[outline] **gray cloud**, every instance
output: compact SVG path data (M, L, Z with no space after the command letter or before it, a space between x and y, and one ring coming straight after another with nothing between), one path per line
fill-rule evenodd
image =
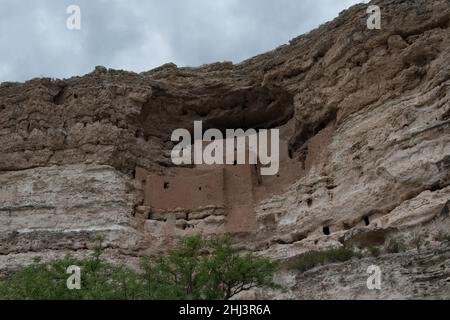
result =
M97 65L140 72L148 70L168 62L173 62L180 66L196 66L211 62L228 60L236 63L260 53L273 49L333 18L342 10L362 1L358 0L209 0L47 0L35 1L0 0L0 81L21 81L40 76L62 78L88 73ZM66 7L72 4L80 5L82 17L82 28L76 32L66 29Z

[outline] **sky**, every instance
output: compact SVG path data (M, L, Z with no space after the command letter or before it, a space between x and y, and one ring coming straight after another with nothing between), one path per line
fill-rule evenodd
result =
M256 55L273 49L337 16L343 10L363 0L356 0L19 0L0 0L0 81L23 81L36 77L66 78L91 72L98 65L137 72L143 72L170 62L183 66L198 66L219 61L230 61L237 63ZM67 22L77 21L73 11L66 13L71 4L80 7L80 29L68 29Z

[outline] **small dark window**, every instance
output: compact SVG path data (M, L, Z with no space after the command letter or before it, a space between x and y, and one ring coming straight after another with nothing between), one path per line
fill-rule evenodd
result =
M202 191L202 187L201 186L197 188L199 189L197 190Z
M169 182L165 182L164 185L164 189L169 189L170 185Z
M363 218L363 220L366 226L369 226L370 224L370 220L368 216L367 216Z
M330 227L328 226L324 226L323 229L323 233L326 235L330 235Z
M137 129L139 130L136 130L135 135L136 138L143 138L144 136L143 131L141 129Z

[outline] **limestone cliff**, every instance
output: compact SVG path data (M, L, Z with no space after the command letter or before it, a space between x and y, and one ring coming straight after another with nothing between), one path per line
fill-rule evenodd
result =
M177 176L177 170L170 160L171 134L175 128L192 129L193 120L202 120L207 128L284 128L289 162L298 164L298 170L282 172L279 181L266 181L268 193L253 192L252 203L255 224L254 229L233 233L237 247L288 262L303 252L349 245L362 251L373 246L383 247L393 239L403 242L406 250L322 267L303 273L287 268L277 275L288 291L254 292L252 297L289 298L448 298L450 294L450 216L450 0L378 0L371 3L380 6L382 13L382 30L368 30L366 4L357 5L342 13L334 20L272 51L235 65L227 62L192 68L179 68L171 63L141 74L99 68L87 75L64 80L34 79L24 83L1 83L0 89L0 272L5 274L39 256L49 259L71 253L82 256L92 249L96 236L105 235L109 258L133 263L138 256L161 252L189 225L198 231L208 233L227 218L227 205L161 213L146 205L144 187L138 176L141 170L163 176ZM367 266L377 264L384 270L385 284L382 291L370 291L366 289ZM160 231L168 228L180 231L168 234Z

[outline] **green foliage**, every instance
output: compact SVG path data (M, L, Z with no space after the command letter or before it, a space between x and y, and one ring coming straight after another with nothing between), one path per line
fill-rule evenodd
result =
M406 251L406 247L404 243L403 243L399 240L395 239L391 239L388 244L386 248L386 251L389 253L399 253L405 251Z
M272 279L278 265L268 259L251 255L238 255L232 247L230 239L215 239L206 241L199 237L184 238L175 249L169 252L167 256L159 258L152 262L148 258L142 262L142 267L146 284L149 294L153 294L155 299L189 299L226 300L243 291L258 287L275 287Z
M41 263L39 259L34 259L33 264L22 268L11 277L5 281L0 283L0 299L5 300L66 300L73 299L77 300L82 299L102 300L111 299L133 299L139 296L138 274L123 266L116 266L105 261L100 258L102 251L101 245L99 245L92 256L85 259L78 259L68 256L62 259L53 261L48 263ZM67 268L74 265L80 267L82 271L81 290L69 290L67 287L67 280L70 275L66 273Z
M369 254L374 257L379 257L381 253L381 251L378 247L372 246L368 248Z
M425 242L422 235L418 233L414 234L412 242L412 243L416 248L418 252L420 252L422 245L426 244L425 243Z
M277 264L268 259L251 255L238 255L232 247L229 239L222 239L205 240L200 237L188 237L180 240L179 244L165 255L152 260L148 258L143 259L141 263L141 272L135 271L123 265L114 265L101 259L102 249L100 244L92 256L85 259L75 259L69 256L62 259L43 264L38 260L29 266L23 268L11 277L0 283L0 299L33 299L54 300L85 299L93 300L138 299L228 299L242 291L257 287L275 287L273 280L273 275L277 268ZM81 270L81 290L68 290L66 284L67 279L71 275L66 273L67 268L73 265L79 266Z
M302 272L309 270L321 265L338 262L344 262L356 257L360 259L361 255L348 248L342 247L335 249L331 249L324 251L311 251L303 254L296 258L292 265L292 267L301 271Z

